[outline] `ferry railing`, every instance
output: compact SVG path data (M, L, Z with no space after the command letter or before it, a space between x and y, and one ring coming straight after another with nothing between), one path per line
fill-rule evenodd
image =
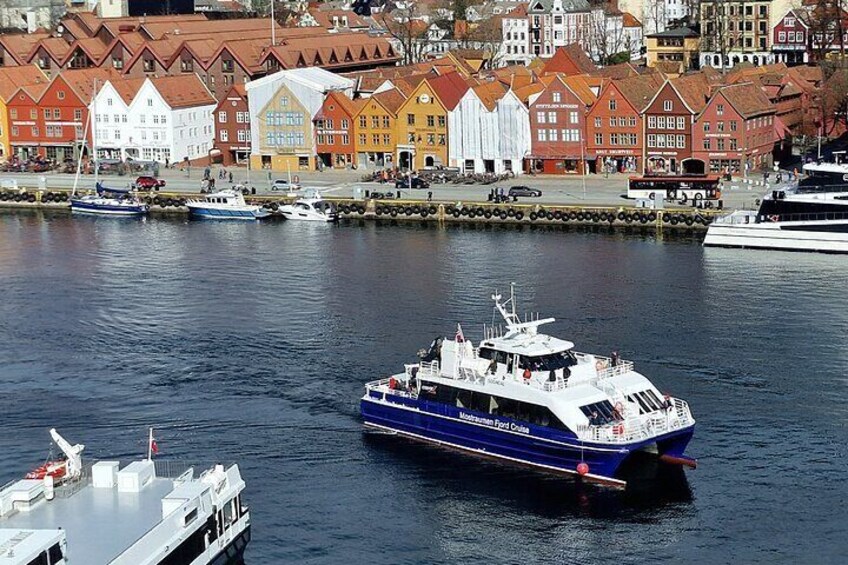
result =
M597 378L601 380L628 373L634 370L634 363L630 361L618 360L615 364L611 358L596 356L596 368Z
M684 401L674 398L670 409L651 412L598 426L593 425L578 427L579 438L588 441L595 441L605 443L628 443L648 439L689 426L694 423L688 404Z

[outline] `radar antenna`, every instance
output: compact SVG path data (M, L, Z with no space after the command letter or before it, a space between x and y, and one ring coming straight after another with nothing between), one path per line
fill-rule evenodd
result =
M525 322L521 322L516 312L515 287L515 283L510 283L510 297L506 302L501 302L503 296L496 291L492 296L496 308L503 318L506 324L508 332L507 336L521 333L525 333L531 335L535 335L539 326L555 321L555 318L535 319L531 319Z

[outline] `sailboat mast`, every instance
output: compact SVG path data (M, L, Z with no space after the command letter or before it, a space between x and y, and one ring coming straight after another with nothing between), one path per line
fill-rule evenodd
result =
M93 91L89 118L91 122L92 144L92 158L94 165L94 174L95 188L97 187L98 181L99 166L97 157L96 140L97 133L96 128L96 106L97 84L97 79L94 79L93 86Z

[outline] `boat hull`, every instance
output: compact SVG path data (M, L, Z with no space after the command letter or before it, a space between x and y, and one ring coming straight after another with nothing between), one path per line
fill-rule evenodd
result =
M579 463L585 463L589 466L588 479L623 487L625 482L614 476L624 460L634 452L647 449L656 450L658 454L682 457L694 431L694 426L679 429L646 441L617 445L582 442L569 432L554 430L487 414L478 414L465 410L410 398L398 398L393 401L382 399L379 393L370 392L361 400L361 413L366 426L438 445L455 448L485 457L492 457L554 473L576 475Z
M149 208L146 204L142 204L131 206L117 206L113 205L97 204L71 200L71 212L78 213L108 216L138 217L147 215Z
M197 207L189 205L190 214L193 218L204 219L229 220L255 220L269 217L271 213L263 209L234 209L203 207Z
M728 247L832 253L848 254L848 221L829 221L816 223L798 222L784 222L749 224L731 224L713 223L708 228L704 243L708 247Z

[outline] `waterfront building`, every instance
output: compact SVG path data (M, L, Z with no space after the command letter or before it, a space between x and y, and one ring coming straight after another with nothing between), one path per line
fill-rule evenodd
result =
M525 163L529 171L545 174L563 174L568 173L583 174L586 170L586 160L595 160L593 155L587 153L585 141L585 121L587 109L595 102L596 97L583 77L565 77L561 75L549 75L541 79L544 89L529 97L529 114L531 137L531 150Z
M772 161L772 152L775 142L775 108L761 88L753 83L747 82L721 87L715 92L697 118L693 133L693 156L706 164L708 172L740 174L771 169Z
M281 71L250 82L246 84L251 123L251 167L278 171L297 170L314 170L316 150L312 121L321 109L326 94L332 91L338 91L351 98L355 81L315 67Z
M455 111L460 100L470 86L457 72L451 72L445 75L423 79L413 89L398 111L397 156L396 161L401 169L409 168L416 170L424 167L447 166L449 161L448 150L448 113Z
M530 25L530 20L528 19L527 4L520 4L511 11L501 17L502 42L500 59L504 66L515 65L528 65L535 55L531 53L529 45Z
M594 172L642 172L644 163L642 158L645 132L644 127L643 113L647 105L663 85L665 81L660 73L646 73L646 74L607 82L599 94L597 102L591 106L586 117L587 134L586 139L587 153L596 157Z
M218 103L197 75L132 79L119 79L111 81L98 91L95 103L95 121L98 157L102 159L130 159L165 163L178 163L207 164L211 157L214 135L213 113Z
M392 87L375 93L356 106L357 112L353 120L354 133L356 140L357 161L358 167L369 168L393 168L395 161L395 150L397 143L397 133L398 129L397 120L399 110L406 100L406 96L397 88Z
M772 50L777 61L792 65L806 64L811 60L808 47L810 40L809 27L802 17L794 10L789 10L778 22L773 28L772 37Z
M699 60L701 66L709 65L715 68L731 68L741 62L751 62L754 66L773 63L776 57L771 49L771 33L776 22L772 22L773 10L782 15L787 12L791 0L702 0L700 7L700 16L702 43Z
M38 156L60 162L66 159L75 159L91 140L91 131L84 137L85 126L89 116L88 109L95 91L95 83L104 84L107 80L119 78L117 74L107 69L83 69L66 71L56 76L47 84L20 88L8 103L11 152L24 160Z
M332 168L346 168L355 164L356 146L356 140L353 123L359 109L367 100L353 101L344 94L337 91L330 91L325 97L323 105L317 115L313 118L318 166Z
M233 85L215 109L213 115L215 122L215 136L213 154L220 159L223 165L227 166L243 164L249 160L250 152L250 116L245 85L240 84Z
M498 100L506 94L504 86L497 82L489 82L469 88L462 97L454 110L448 113L448 128L449 166L458 168L465 173L501 173L514 168L512 159L506 159L506 164L501 152L498 113Z
M646 107L643 117L645 121L645 139L643 157L646 173L704 173L704 162L693 157L692 128L696 117L704 108L709 97L710 84L702 72L666 81Z
M48 79L36 66L29 65L25 66L0 68L0 161L4 161L8 156L12 155L10 136L10 129L9 114L7 106L19 89L31 87L36 89L46 87Z
M646 66L652 68L662 65L664 70L673 69L676 76L697 68L701 37L699 33L689 27L680 27L667 29L661 32L646 35Z

